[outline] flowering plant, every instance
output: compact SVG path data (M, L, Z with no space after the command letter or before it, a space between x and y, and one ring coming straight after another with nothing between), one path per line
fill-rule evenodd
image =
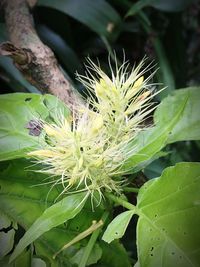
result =
M142 176L151 162L168 153L162 151L166 145L177 141L199 139L199 130L184 131L188 116L193 115L192 125L197 125L199 121L196 112L200 95L198 88L183 89L163 100L158 108L152 100L159 91L151 81L154 73L147 75L152 65L144 67L144 60L130 71L128 63L124 63L120 66L116 65L110 77L89 59L87 76L78 75L78 79L87 88L88 96L84 104L79 104L70 110L55 97L49 95L25 94L1 95L1 130L3 143L0 155L2 170L0 202L4 226L8 221L12 227L5 236L9 240L14 240L16 222L27 230L20 240L10 258L10 262L19 261L18 257L28 245L34 242L35 250L30 254L47 259L54 266L84 266L99 263L109 265L106 255L114 250L120 266L131 266L131 259L120 243L115 241L123 236L134 214L139 216L137 226L137 241L138 261L135 266L162 266L163 258L168 266L197 266L200 237L196 239L197 234L186 226L191 223L197 228L199 224L199 195L195 189L200 189L199 176L200 164L183 162L165 169L159 177L152 180L137 183L138 176ZM119 205L127 209L112 219L113 213ZM180 223L186 214L190 215L184 223ZM116 263L111 262L111 266L116 267ZM16 142L12 142L14 135ZM133 200L137 196L137 202Z

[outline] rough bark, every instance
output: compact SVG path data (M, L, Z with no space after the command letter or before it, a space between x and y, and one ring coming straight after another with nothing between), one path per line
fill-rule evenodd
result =
M42 43L37 34L34 28L34 24L32 16L29 9L29 5L33 6L36 1L30 0L28 2L25 0L4 0L2 4L4 11L5 21L10 40L12 42L7 42L0 45L0 53L3 55L9 56L13 59L14 63L28 81L41 91L50 93L56 96L67 104L71 108L75 107L78 103L82 102L81 97L74 90L68 80L64 76L51 49Z

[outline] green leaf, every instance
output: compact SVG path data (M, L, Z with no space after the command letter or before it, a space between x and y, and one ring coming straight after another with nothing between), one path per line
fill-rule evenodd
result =
M13 161L1 162L0 165L0 210L10 218L16 222L27 231L35 221L40 217L47 207L51 206L63 188L55 187L51 188L51 184L49 185L44 183L51 181L52 178L48 178L46 175L31 171L36 170L41 166L33 166L33 163L26 160L18 159ZM103 209L103 205L99 206L93 213L89 199L80 213L75 218L68 221L66 225L64 224L54 228L40 236L34 243L36 255L43 258L49 264L53 267L71 267L70 263L71 259L80 247L80 246L85 246L85 239L77 245L70 248L65 251L65 255L59 254L54 261L52 256L62 247L73 239L77 235L91 226L93 220L98 220L102 217Z
M86 193L76 193L78 194L71 195L64 198L60 201L45 210L44 212L34 223L19 242L11 256L10 261L13 261L25 248L39 237L44 233L57 226L73 218L80 212L84 205L87 198L86 197Z
M176 166L165 169L160 178L154 179L146 183L141 189L138 196L138 202L136 212L139 216L137 227L137 243L139 266L150 266L169 267L173 266L182 267L198 267L200 262L200 234L199 230L200 220L200 163L178 163Z
M165 146L170 135L172 130L179 121L188 100L188 95L186 95L175 105L170 107L173 111L173 115L164 125L161 118L156 116L154 119L156 125L151 128L141 132L130 145L131 147L135 147L133 154L124 164L123 168L127 170L133 170L135 172L145 167L147 163L157 155ZM158 113L157 108L156 113Z
M115 36L118 32L121 25L121 19L119 15L113 8L110 4L103 0L99 1L87 0L61 0L57 2L49 0L39 0L38 3L39 6L44 6L52 8L60 11L70 16L89 27L92 30L101 36L104 36L109 38Z
M122 237L124 234L132 217L135 213L135 210L130 210L122 213L116 217L111 222L108 226L102 238L105 242L109 243L113 241L114 239L118 239Z
M152 6L157 9L164 11L171 12L178 12L182 11L188 7L188 6L196 1L193 0L175 0L177 1L171 0L167 0L169 1L163 0L153 0L151 6Z
M62 37L61 37L49 28L44 25L40 25L37 29L41 38L44 43L50 47L51 47L58 57L60 61L69 73L70 72L73 76L76 71L77 71L81 69L81 63L77 55L73 49L64 41Z
M0 96L0 161L11 159L19 158L25 156L27 152L40 147L44 144L44 135L42 132L42 128L38 136L31 135L30 130L26 128L32 120L36 124L36 128L40 119L46 120L50 115L52 119L57 110L65 110L66 115L69 112L65 105L55 97L50 95L44 95L24 93L15 93L13 94L5 94Z
M156 111L154 117L156 122L159 121L160 127L164 127L173 119L177 109L181 101L183 101L187 96L188 100L185 107L180 119L177 122L171 132L168 138L167 143L171 143L179 141L192 140L200 140L200 118L199 114L200 96L200 87L188 87L190 88L180 89L176 91L170 96L164 99Z
M0 258L3 258L5 256L12 250L14 243L15 230L13 229L9 230L11 231L5 232L0 232Z
M92 252L89 257L87 263L86 267L87 266L97 263L97 261L101 258L102 254L102 250L98 243L96 243L93 248L92 251ZM81 260L83 255L84 255L85 248L86 247L82 248L72 257L71 261L73 264L77 264L77 265L79 264Z
M131 7L127 13L126 17L127 16L129 16L134 15L143 9L144 7L151 6L155 8L163 11L174 12L178 12L184 10L187 6L193 2L195 1L191 0L179 0L175 1L171 0L165 1L167 0L142 0L138 1L134 4Z
M103 267L107 266L112 267L130 267L132 266L127 252L123 246L122 244L121 244L116 240L109 244L108 244L102 241L100 244L103 252L102 257L99 262L98 261L97 267Z

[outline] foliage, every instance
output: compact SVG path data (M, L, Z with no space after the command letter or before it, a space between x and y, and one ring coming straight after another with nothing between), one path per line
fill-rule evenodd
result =
M167 1L160 0L126 1L59 0L61 1L39 0L33 13L38 33L43 41L53 49L65 74L79 91L87 97L87 93L75 77L75 70L84 75L83 63L88 55L95 60L97 56L103 70L110 76L110 69L107 63L107 56L109 52L111 61L117 60L119 66L123 60L122 49L125 49L126 58L131 62L139 61L146 53L150 60L155 59L159 69L154 80L159 88L168 87L155 97L155 102L161 102L146 122L153 126L144 129L131 140L126 148L129 154L128 160L122 162L122 171L126 170L126 182L120 195L103 189L104 198L99 203L99 195L94 193L93 202L85 191L72 194L61 195L63 183L56 183L56 177L40 171L45 167L27 157L27 152L38 150L51 141L45 131L41 121L51 125L58 122L58 113L70 118L70 110L55 97L50 95L42 95L22 77L9 59L0 57L0 68L4 93L0 97L0 215L0 265L4 267L25 266L82 267L86 266L103 267L120 267L139 266L143 267L200 266L200 235L198 229L200 222L200 178L200 165L199 161L200 135L199 105L200 101L199 72L199 55L196 29L198 28L198 2L189 0ZM0 41L8 40L5 25L1 19L0 28ZM110 107L106 114L113 111Z

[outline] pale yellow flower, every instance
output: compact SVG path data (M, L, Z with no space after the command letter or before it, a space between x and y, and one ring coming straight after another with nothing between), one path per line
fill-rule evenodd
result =
M130 143L145 127L143 122L146 117L152 110L150 101L154 94L152 91L153 87L149 82L152 75L145 79L146 69L141 70L144 64L143 61L134 69L129 73L127 71L127 64L125 63L120 67L116 66L116 74L111 68L111 78L106 75L99 67L89 60L90 66L98 76L96 77L90 72L90 76L78 76L78 78L88 90L90 96L87 100L86 105L77 107L75 114L66 118L61 113L59 116L59 124L43 122L43 128L48 138L48 143L39 150L33 151L27 154L35 158L47 167L41 172L46 172L53 176L58 177L54 184L63 184L63 192L73 192L87 190L93 195L97 191L101 197L104 190L114 191L120 193L123 188L124 179L122 177L127 171L121 168L124 163L135 152L135 147L130 147ZM96 98L92 97L95 93Z

